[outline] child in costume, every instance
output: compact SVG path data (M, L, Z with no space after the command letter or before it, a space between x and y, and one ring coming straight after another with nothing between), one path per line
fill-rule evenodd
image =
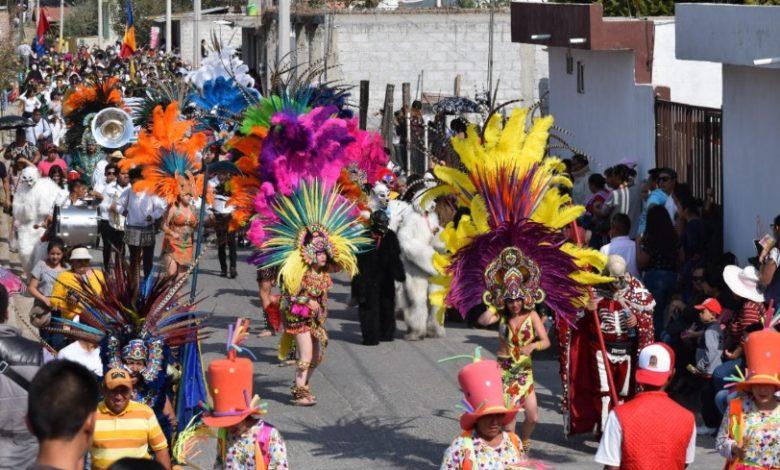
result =
M780 333L770 327L750 334L744 344L744 349L747 361L747 378L740 377L735 386L740 393L730 403L718 433L716 447L720 454L727 458L727 470L774 469L780 468L780 381Z
M481 360L478 347L472 363L462 368L458 375L458 381L464 394L463 404L465 412L460 416L460 423L463 433L455 439L445 452L441 470L501 470L510 468L523 469L545 469L544 463L527 461L520 439L514 432L505 430L506 426L513 423L520 408L512 404L512 399L505 395L501 382L502 370L498 362L491 360Z
M513 405L525 408L525 418L522 426L521 435L524 446L528 446L530 436L538 420L538 412L536 396L534 388L531 354L535 351L539 351L549 348L550 344L544 324L535 309L536 304L544 300L544 293L539 287L540 272L538 266L515 247L511 247L503 250L500 256L489 265L485 274L486 284L488 288L485 298L490 304L502 306L499 313L489 309L479 319L479 324L488 325L499 321L499 336L500 344L497 358L501 367L505 391L511 398ZM507 430L514 430L514 422L508 424Z
M327 295L332 283L329 271L344 268L351 276L357 273L356 253L371 241L364 234L365 228L360 222L354 205L339 195L337 187L325 188L316 180L312 183L302 183L300 188L291 197L279 196L274 206L279 221L265 227L267 235L259 255L259 260L262 268L279 267L280 286L282 291L280 309L285 321L285 332L281 339L279 359L284 361L294 340L298 352L297 371L292 389L293 404L301 406L313 406L317 400L310 390L309 381L314 368L321 364L327 347L328 337L324 325L327 314Z
M289 468L285 443L277 429L262 419L266 413L265 406L257 395L253 395L253 364L249 359L237 357L237 353L244 350L240 345L247 335L249 320L238 319L234 328L232 324L228 336L228 358L215 360L209 364L207 371L208 382L214 406L203 413L203 424L218 429L219 445L218 468L229 470L285 470Z

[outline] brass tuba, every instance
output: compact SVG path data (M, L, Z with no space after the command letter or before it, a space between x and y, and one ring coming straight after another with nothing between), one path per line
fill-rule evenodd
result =
M105 108L96 114L91 123L91 131L94 138L98 145L107 148L118 148L124 146L132 139L134 132L132 117L125 111L119 108Z

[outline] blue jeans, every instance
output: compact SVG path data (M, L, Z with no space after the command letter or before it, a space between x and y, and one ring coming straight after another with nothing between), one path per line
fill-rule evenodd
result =
M653 320L654 332L656 340L660 339L665 328L664 319L666 309L669 302L674 291L678 275L674 272L665 270L652 269L645 272L643 278L643 282L645 286L653 296L656 303L653 315Z

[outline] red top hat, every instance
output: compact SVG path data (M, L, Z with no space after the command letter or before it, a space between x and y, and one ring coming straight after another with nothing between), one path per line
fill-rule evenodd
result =
M248 358L236 358L234 353L227 358L216 360L210 363L207 370L207 377L214 406L212 410L204 411L203 422L208 426L220 428L228 427L238 424L251 414L258 412L250 406L253 388L253 364Z
M464 395L465 402L470 410L463 414L460 419L462 429L468 431L473 429L477 420L483 416L494 414L504 414L503 424L509 424L514 420L519 409L508 407L504 393L500 365L494 360L478 360L461 369L458 375L458 380Z
M747 377L745 381L736 384L736 388L743 390L749 389L753 385L773 385L780 390L780 334L772 329L765 329L749 334L744 343L744 348L747 366Z

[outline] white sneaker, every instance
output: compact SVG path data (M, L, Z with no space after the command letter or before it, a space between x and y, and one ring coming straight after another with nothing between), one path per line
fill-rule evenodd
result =
M711 435L717 431L717 428L712 428L708 427L705 425L702 426L697 428L697 435L701 436L710 435Z

